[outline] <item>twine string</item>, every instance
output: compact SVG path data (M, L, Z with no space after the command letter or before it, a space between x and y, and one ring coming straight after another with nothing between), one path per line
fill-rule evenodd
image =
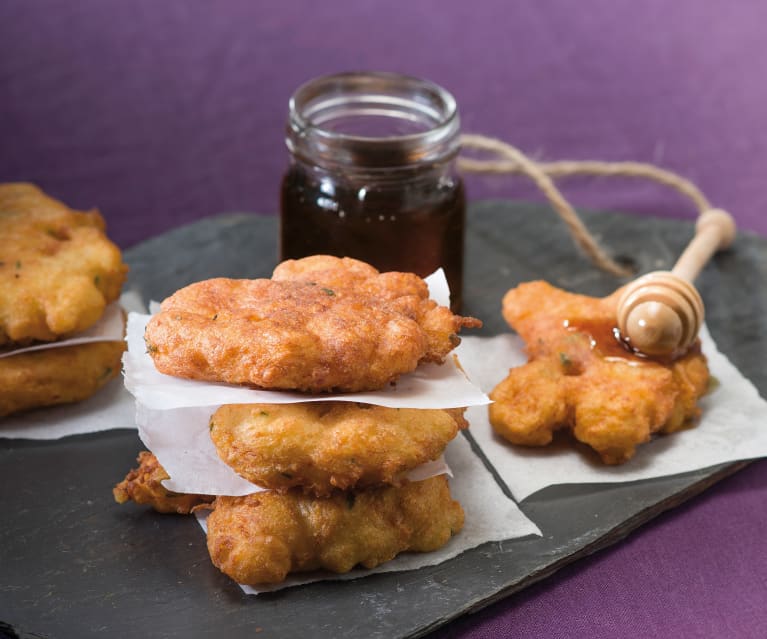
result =
M700 214L713 207L695 184L679 175L651 164L638 162L566 161L538 163L531 159L514 146L497 139L475 134L463 134L461 138L461 147L494 154L496 158L484 160L460 156L457 161L458 169L470 173L524 174L534 182L566 225L574 241L597 267L616 276L623 277L631 275L631 271L612 259L586 227L575 210L554 183L554 179L579 175L649 179L672 189L691 200Z

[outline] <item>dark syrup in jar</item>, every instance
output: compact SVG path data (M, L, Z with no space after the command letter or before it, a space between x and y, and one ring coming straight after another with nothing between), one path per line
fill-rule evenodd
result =
M364 260L381 271L412 271L423 278L442 266L451 289L451 307L455 312L461 307L465 212L465 198L462 183L454 171L454 160L460 149L460 123L455 99L446 91L428 80L384 72L352 72L314 78L297 89L290 100L285 142L290 153L290 164L281 187L281 259L299 258L315 254L327 254Z
M411 271L424 278L442 266L450 286L452 311L457 312L461 308L465 217L465 196L461 179L451 176L416 178L387 184L376 181L345 181L319 174L295 161L283 178L281 193L281 218L280 249L281 259L295 259L315 254L326 254L359 259L369 263L381 271Z

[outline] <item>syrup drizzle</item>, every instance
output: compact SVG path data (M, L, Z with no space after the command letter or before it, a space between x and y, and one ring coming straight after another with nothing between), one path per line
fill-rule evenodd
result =
M614 321L602 319L582 319L574 320L564 319L563 326L568 332L584 334L588 337L591 349L602 357L605 361L614 362L622 362L632 366L648 365L653 363L665 365L669 365L686 353L682 352L674 353L668 356L659 356L651 357L633 348L628 338L623 336Z

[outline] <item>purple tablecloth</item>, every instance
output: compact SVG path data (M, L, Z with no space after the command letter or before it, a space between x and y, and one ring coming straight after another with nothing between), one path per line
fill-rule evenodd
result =
M639 160L658 163L693 179L715 204L732 212L741 227L767 234L765 179L767 172L767 4L745 0L737 2L598 0L533 2L433 0L399 3L362 0L347 3L285 2L84 1L72 2L5 0L0 6L0 181L30 180L77 208L98 206L107 218L110 234L123 248L169 228L218 212L248 210L274 214L278 205L278 182L287 160L282 139L287 100L295 86L316 75L350 69L394 70L430 78L451 90L458 99L465 131L503 137L539 159ZM619 545L565 569L544 582L437 632L440 637L466 637L763 636L767 624L767 518L767 464L761 461L645 527ZM653 183L590 179L570 182L563 188L576 205L693 218L690 204ZM469 197L537 198L537 194L518 179L469 177Z

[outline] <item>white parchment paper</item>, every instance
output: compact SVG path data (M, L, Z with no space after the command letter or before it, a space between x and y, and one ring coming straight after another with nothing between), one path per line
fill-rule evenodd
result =
M394 559L372 570L358 568L342 575L324 572L289 575L286 581L276 585L259 587L241 586L246 594L256 594L322 580L343 580L354 579L378 573L411 570L441 563L483 543L500 541L542 534L537 526L522 513L514 502L504 494L477 456L473 453L465 438L460 435L448 446L445 456L453 474L450 484L452 497L461 503L465 513L464 529L439 550L427 553L403 553ZM198 513L198 520L204 530L206 513Z
M625 464L618 466L604 466L567 444L557 447L531 448L513 446L494 434L488 420L486 407L472 407L467 412L473 436L516 498L522 500L547 486L563 484L624 482L668 476L705 468L724 463L767 456L767 402L760 398L756 389L718 350L705 325L700 335L711 373L719 382L717 388L699 401L703 411L699 424L694 428L666 436L660 436L638 447L635 457ZM509 368L526 363L522 340L517 335L508 334L490 338L466 337L457 351L468 375L488 393L507 375Z
M81 402L39 409L8 416L0 420L0 438L14 439L51 440L73 435L123 428L135 429L135 401L124 387L122 380L118 375L91 397Z

